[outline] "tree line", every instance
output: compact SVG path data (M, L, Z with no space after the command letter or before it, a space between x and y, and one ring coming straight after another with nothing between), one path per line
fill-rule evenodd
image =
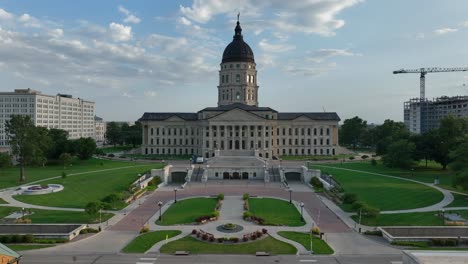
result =
M137 122L134 125L130 126L126 123L120 125L115 122L111 122L107 124L106 137L107 143L115 146L118 145L132 145L135 147L142 144L142 128L141 123Z
M442 119L438 129L434 129L422 134L414 134L409 132L404 123L386 119L382 125L373 126L369 126L366 121L356 116L350 119L346 119L340 129L339 136L341 145L348 146L355 150L359 147L369 148L375 151L377 155L382 156L382 160L385 165L389 167L393 167L408 168L415 165L415 163L422 160L426 163L431 160L441 165L444 170L449 166L453 170L456 175L454 185L468 190L468 119L460 117L448 116Z
M96 143L94 139L90 138L81 138L73 140L68 139L68 132L60 129L49 129L42 127L36 127L30 116L13 115L10 120L6 121L5 128L6 133L11 150L11 154L15 156L20 168L20 182L26 182L25 167L29 165L36 166L44 166L49 160L59 160L65 165L71 162L73 156L77 156L80 160L86 160L92 157L96 149ZM0 155L0 167L8 167L12 166L11 162L11 158L8 154L4 153Z

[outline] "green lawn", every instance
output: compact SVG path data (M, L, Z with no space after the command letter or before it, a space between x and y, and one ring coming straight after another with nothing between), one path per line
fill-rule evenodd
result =
M51 247L56 245L40 245L34 244L30 245L26 244L7 244L7 246L11 249L15 251L22 251L38 249Z
M146 164L144 165L138 164L135 166L115 170L82 174L68 177L64 179L60 178L46 181L40 184L50 184L52 183L64 185L64 190L56 193L37 195L18 195L13 197L19 201L31 204L57 207L74 208L83 208L90 202L99 201L108 195L114 193L121 193L127 190L131 183L137 179L137 175L153 168L161 168L163 164ZM122 208L126 205L122 201L116 208Z
M179 235L182 232L178 230L169 230L167 231L157 231L144 234L140 235L130 242L122 251L125 253L143 253L150 249L152 246L158 242L166 239L166 235L169 238Z
M277 234L283 237L297 242L304 246L306 249L310 251L311 246L310 239L310 234L308 233L297 232L287 231L281 231ZM317 237L313 236L312 243L313 253L316 254L332 254L335 252L334 251L326 242L321 239Z
M165 245L160 249L161 253L167 253L171 254L177 251L188 251L194 254L254 254L259 251L268 252L271 254L295 254L297 250L294 246L277 240L271 237L270 236L260 240L252 242L236 244L223 244L203 242L194 238L189 235L189 236L183 238L169 243Z
M40 223L77 223L82 224L95 223L99 222L99 214L95 219L84 212L80 212L60 211L51 210L31 209L34 214L25 217L31 219L33 224ZM22 208L12 207L0 207L0 219L16 211L20 212ZM107 213L102 213L101 220L104 222L113 216L113 214Z
M1 198L0 199L0 204L8 204L6 201Z
M295 206L291 204L287 201L277 199L269 198L249 198L249 210L253 215L265 219L265 225L273 225L296 226L303 226L305 223L301 221L301 216Z
M363 201L369 205L378 208L383 211L409 209L424 207L439 203L443 198L443 194L436 190L427 186L417 183L365 173L342 170L340 170L340 164L330 165L325 166L335 166L338 168L325 168L317 167L330 174L339 182L346 192L356 194L359 200ZM379 171L370 165L362 163L354 163L352 164L343 164L343 167L359 170L365 170L371 167L375 172L387 174L387 170ZM351 210L350 206L343 206L342 208L347 211ZM380 169L385 167L376 167Z
M330 156L332 155L312 155L298 156L288 155L284 155L280 157L283 160L295 160L312 161L331 160L336 160L347 159L353 155L339 154L341 155Z
M150 160L186 160L187 162L187 164L192 157L191 155L170 155L146 154L148 155L140 154L129 154L124 156L133 158L137 159Z
M186 199L178 201L177 203L172 205L166 210L162 216L162 221L156 221L157 224L162 225L188 224L196 222L195 221L197 217L209 215L213 212L217 202L217 200L213 198L194 198L190 199Z
M468 195L453 194L454 198L454 201L446 207L468 207Z
M377 218L368 218L363 216L361 220L361 224L372 226L443 226L444 224L442 218L438 217L436 212L423 212L419 213L392 214L382 214ZM468 210L458 210L454 211L450 210L451 211L444 211L447 213L455 213L460 214L462 218L468 219ZM357 222L359 221L359 216L353 216L352 218Z
M92 171L130 166L134 165L134 162L101 160L92 158L94 159L82 161L75 159L72 164L65 169L62 165L47 165L44 167L26 167L25 170L27 182L26 183L52 177L61 176L64 170L68 175L76 173L80 173ZM19 185L19 166L1 170L0 177L0 189Z

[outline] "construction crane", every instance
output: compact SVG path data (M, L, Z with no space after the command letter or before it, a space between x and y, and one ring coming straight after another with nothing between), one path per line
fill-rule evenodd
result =
M425 76L427 73L448 72L453 72L468 71L468 67L443 68L435 67L431 67L433 68L427 68L413 69L407 70L409 69L402 69L394 71L393 70L393 74L412 73L420 73L420 99L425 99Z

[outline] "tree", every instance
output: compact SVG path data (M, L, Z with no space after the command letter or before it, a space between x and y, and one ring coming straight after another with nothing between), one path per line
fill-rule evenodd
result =
M110 122L108 126L107 125L106 138L109 143L115 146L122 143L123 137L121 128L118 124L114 122Z
M38 164L44 162L46 153L48 148L48 144L50 144L50 139L47 134L47 129L43 128L36 128L33 123L30 116L13 115L10 120L6 121L5 129L7 136L13 155L16 155L20 166L20 177L19 181L22 182L26 181L25 166L29 164Z
M94 220L99 212L100 208L100 203L98 202L89 202L85 207L85 212L92 217L93 217L93 221Z
M60 129L50 129L48 132L49 136L51 140L51 144L50 149L47 155L49 159L58 159L62 153L69 152L70 150L69 151L70 146L68 138L68 132L64 130Z
M340 132L339 134L340 138L340 142L343 144L350 145L354 148L352 149L355 150L357 145L360 143L360 140L367 127L367 122L363 120L357 116L353 117L354 118L344 120L343 124L340 128Z
M401 139L409 139L410 134L404 123L400 122L396 122L392 120L385 120L383 124L375 127L373 130L374 132L374 137L376 140L376 155L383 155L387 152L387 148L388 148L390 144Z
M407 168L411 166L414 162L414 152L416 147L414 143L404 139L401 139L389 145L386 153L383 157L383 162L386 166L391 167Z
M78 156L81 160L86 160L92 157L92 156L95 152L96 148L96 143L94 139L87 137L89 138L81 138L74 141L74 144L76 152Z
M428 160L432 159L434 155L435 147L435 143L438 139L438 134L436 130L431 130L423 134L415 134L411 135L410 140L415 143L416 149L415 148L414 158L415 160L419 160L423 159L427 168L428 164Z
M0 153L0 168L2 173L2 175L4 170L11 167L12 166L11 157L8 153Z
M456 175L453 184L455 186L463 189L468 191L468 135L465 136L460 145L454 150L450 153L450 157L452 161L449 165L451 169L455 172Z
M463 138L468 132L468 119L452 116L451 115L441 119L440 126L434 139L433 146L434 144L434 150L432 156L434 160L438 163L442 165L443 169L445 170L447 166L452 160L450 156L450 151L454 150L463 140Z
M72 160L72 158L71 154L67 153L62 153L59 158L59 159L63 165L64 169L71 164Z
M125 137L125 144L132 144L134 148L135 147L142 144L142 128L141 123L137 122L133 126L129 126L127 130L126 129L124 133ZM122 127L122 130L124 130L124 127Z

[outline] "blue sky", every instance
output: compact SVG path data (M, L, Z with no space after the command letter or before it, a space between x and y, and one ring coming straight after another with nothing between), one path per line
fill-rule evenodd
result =
M455 67L466 66L468 35L468 1L460 0L440 1L436 0L416 1L395 0L389 1L367 0L307 0L295 1L273 0L241 0L233 1L209 0L177 1L101 1L46 1L0 0L0 81L3 91L29 87L48 94L67 93L96 102L97 114L107 120L136 120L145 112L194 112L217 103L218 68L224 48L232 39L237 12L241 12L241 23L245 40L253 49L257 63L260 105L271 107L279 111L335 111L344 119L358 115L370 122L381 123L386 119L403 120L403 101L419 95L419 78L417 74L393 75L391 71L402 68L439 67ZM468 94L468 73L430 73L426 78L426 97Z

